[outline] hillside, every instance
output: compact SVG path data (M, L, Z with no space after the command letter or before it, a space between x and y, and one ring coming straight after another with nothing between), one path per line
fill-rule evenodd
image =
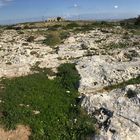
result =
M74 21L27 23L0 27L0 105L0 121L1 125L0 134L0 139L4 140L8 139L21 140L26 140L30 139L37 140L109 140L140 140L140 25L133 26L135 20L128 20L129 26L121 22L89 21Z

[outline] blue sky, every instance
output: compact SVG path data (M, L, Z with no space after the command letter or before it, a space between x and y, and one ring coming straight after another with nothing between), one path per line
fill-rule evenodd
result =
M140 14L140 0L0 0L0 22L5 21L9 22L16 21L19 19L32 19L44 17L59 16L63 16L69 18L69 17L73 17L98 18L96 19L105 18L123 18L132 17Z

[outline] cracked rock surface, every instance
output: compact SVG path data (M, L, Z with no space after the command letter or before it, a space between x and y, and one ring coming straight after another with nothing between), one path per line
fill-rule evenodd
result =
M5 77L10 77L21 76L26 75L32 73L31 68L38 63L40 68L50 68L55 70L60 64L65 63L76 63L76 67L81 77L80 83L79 92L84 95L82 103L82 107L86 109L89 114L96 118L98 123L98 127L100 134L90 139L97 140L140 140L140 84L128 85L123 88L115 89L111 91L101 91L104 87L121 83L130 79L138 77L140 74L140 36L136 35L135 36L128 32L129 38L124 38L124 34L126 33L126 30L121 28L122 27L116 28L115 27L111 29L94 29L88 32L84 33L73 34L65 40L63 44L57 45L54 48L46 45L40 42L46 38L42 35L36 36L33 42L28 42L27 39L29 35L25 33L20 35L16 30L5 30L2 32L0 32L0 78ZM38 29L28 29L27 32L36 32ZM116 46L112 46L112 43L116 43ZM40 29L42 31L47 29Z
M82 103L82 106L87 110L89 114L93 115L97 119L101 132L100 137L103 137L108 140L109 139L114 140L139 140L140 136L139 137L140 131L140 85L131 85L127 86L123 89L119 89L113 90L109 92L97 93L94 95L90 95L90 94L85 97ZM134 96L130 98L126 96L131 92L131 94L134 94Z

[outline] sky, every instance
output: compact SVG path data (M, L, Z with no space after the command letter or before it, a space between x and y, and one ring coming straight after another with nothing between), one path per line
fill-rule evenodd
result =
M119 19L132 17L136 16L140 14L140 0L0 0L0 23L9 23L21 21L33 20L42 19L47 19L45 18L50 17L61 16L67 18L75 18L96 19Z

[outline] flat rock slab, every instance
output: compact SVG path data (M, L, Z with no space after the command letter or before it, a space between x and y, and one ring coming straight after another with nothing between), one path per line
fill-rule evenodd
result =
M82 93L87 93L102 89L103 87L108 86L114 84L120 83L124 81L126 81L132 78L137 77L140 73L140 59L137 59L133 61L127 62L118 62L114 57L105 55L94 55L96 56L88 57L84 57L78 60L77 67L79 73L81 76L80 86L79 91Z

